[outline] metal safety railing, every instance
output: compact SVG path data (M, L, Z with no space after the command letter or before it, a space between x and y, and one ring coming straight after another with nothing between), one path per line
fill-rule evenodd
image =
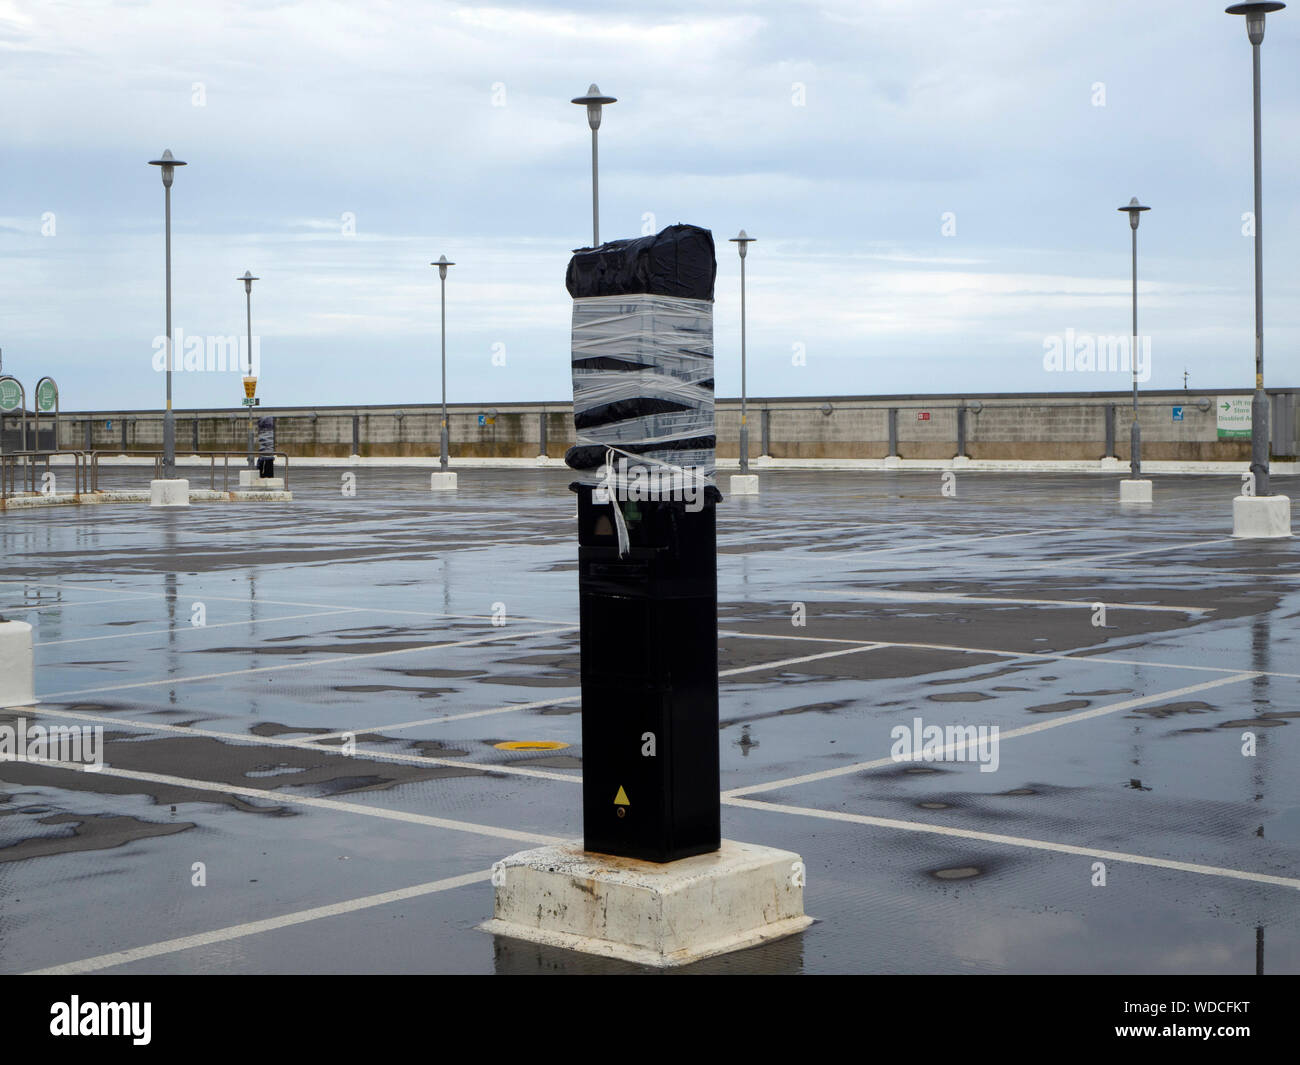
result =
M51 468L51 458L71 457L73 469L74 494L80 495L89 490L89 469L91 456L83 451L19 451L0 454L0 498L8 499L23 493L35 495L57 493L57 474Z
M262 453L243 451L206 452L188 452L187 456L209 459L209 490L216 491L217 460L222 460L223 481L221 491L230 492L230 460L245 461L249 459L273 458L278 466L277 475L283 478L285 491L288 489L289 456L283 452ZM132 451L109 450L90 452L88 476L91 491L99 491L99 469L101 457L153 458L154 479L161 479L165 457L162 451Z

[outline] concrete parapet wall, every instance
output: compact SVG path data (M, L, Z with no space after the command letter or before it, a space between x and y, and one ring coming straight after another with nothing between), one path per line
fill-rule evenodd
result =
M965 410L965 454L976 460L1098 460L1107 454L1107 410L1113 409L1111 454L1127 462L1132 397L1124 393L1055 394L921 395L878 397L755 398L748 401L750 453L788 459L881 459L890 454L890 421L895 421L895 454L906 459L950 459L958 453L959 411ZM254 414L276 417L276 448L297 457L422 457L438 453L440 410L434 403L359 407L259 407ZM448 404L451 457L483 459L561 457L574 440L571 407L568 403L501 403L493 405ZM1246 389L1142 392L1139 409L1144 459L1178 461L1249 461L1249 440L1219 438L1215 405L1220 397L1250 395ZM59 447L107 452L159 450L162 443L162 422L159 410L64 411L59 426ZM177 453L243 451L247 445L247 416L243 410L183 410L176 412ZM1285 459L1300 453L1300 420L1296 415L1298 389L1280 389L1271 393L1274 456ZM740 405L736 399L717 400L718 456L731 460L739 455ZM0 436L5 451L18 448L17 416L9 415ZM49 440L50 417L42 419L43 441ZM1174 407L1182 408L1182 420L1173 420Z

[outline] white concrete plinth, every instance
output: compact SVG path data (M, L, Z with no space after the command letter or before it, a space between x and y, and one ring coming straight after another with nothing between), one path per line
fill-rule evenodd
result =
M26 706L35 704L32 625L19 621L0 621L0 707Z
M1119 502L1124 503L1152 503L1153 499L1152 492L1152 481L1143 479L1138 480L1126 479L1120 481Z
M1106 456L1101 459L1099 463L1099 468L1104 472L1118 470L1120 467L1120 459L1116 456Z
M187 479L172 479L166 480L160 479L150 481L150 507L164 508L189 507L189 483Z
M435 491L442 490L455 490L457 487L457 473L449 471L437 471L430 474L430 488Z
M478 927L495 934L657 967L677 966L793 934L813 923L803 912L803 864L798 854L784 850L724 840L720 851L662 864L584 852L580 842L547 846L514 854L497 865L494 917Z
M759 479L757 475L751 474L731 475L729 481L730 495L759 495Z
M272 477L266 478L260 477L258 469L243 469L239 470L239 490L271 491L284 491L284 479L280 477Z
M1233 502L1233 538L1283 538L1291 536L1291 510L1289 497L1278 495L1264 496L1237 496Z
M898 468L901 463L901 458L897 455L889 455L884 458L883 462L885 468L889 469Z
M969 466L972 463L970 457L966 455L958 455L953 458L952 463L953 468L961 468Z

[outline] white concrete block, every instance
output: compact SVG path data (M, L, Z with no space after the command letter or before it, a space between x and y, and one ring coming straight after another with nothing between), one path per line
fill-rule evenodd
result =
M1120 459L1116 456L1106 456L1101 459L1099 463L1099 468L1104 472L1114 471L1120 469Z
M795 852L724 840L720 851L663 864L585 852L579 842L548 846L514 854L499 864L493 919L478 927L495 934L657 967L677 966L793 934L813 923L803 912L803 863Z
M455 490L457 487L457 473L449 471L436 471L430 474L430 488L435 491L440 490Z
M759 495L759 479L757 475L748 474L746 475L731 475L729 481L730 495Z
M971 458L966 455L958 455L953 458L952 463L953 468L959 468L968 467L971 463Z
M239 490L272 491L284 491L284 479L280 477L261 478L258 470L244 468L239 470Z
M897 455L892 455L884 457L884 468L891 469L898 468L901 463L901 458Z
M0 707L26 706L35 704L32 629L30 624L19 621L0 621Z
M150 506L157 508L189 507L189 483L187 479L176 479L166 480L160 479L150 481Z
M1119 502L1124 503L1140 503L1149 504L1153 502L1152 487L1152 481L1143 479L1138 480L1126 479L1120 481Z
M1283 538L1291 536L1291 510L1289 497L1278 495L1264 496L1237 496L1233 502L1233 538Z

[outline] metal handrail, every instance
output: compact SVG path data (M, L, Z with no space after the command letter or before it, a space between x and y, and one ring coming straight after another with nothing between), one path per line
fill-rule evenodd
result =
M74 483L74 494L79 496L88 490L88 454L79 450L60 450L48 451L26 450L0 454L0 498L9 498L17 494L18 477L17 472L20 460L23 468L22 491L39 494L37 486L37 471L42 464L46 473L50 472L51 458L58 456L72 456Z
M184 454L201 458L209 457L210 489L215 491L215 462L218 457L223 459L223 491L229 492L229 463L231 458L241 459L273 457L282 464L284 487L288 489L288 478L289 456L283 452L263 453L244 451L215 451L211 452L191 451ZM164 453L160 451L126 451L114 449L91 452L89 458L89 479L92 491L99 491L98 477L100 456L152 457L154 461L154 474L156 479L161 477Z

